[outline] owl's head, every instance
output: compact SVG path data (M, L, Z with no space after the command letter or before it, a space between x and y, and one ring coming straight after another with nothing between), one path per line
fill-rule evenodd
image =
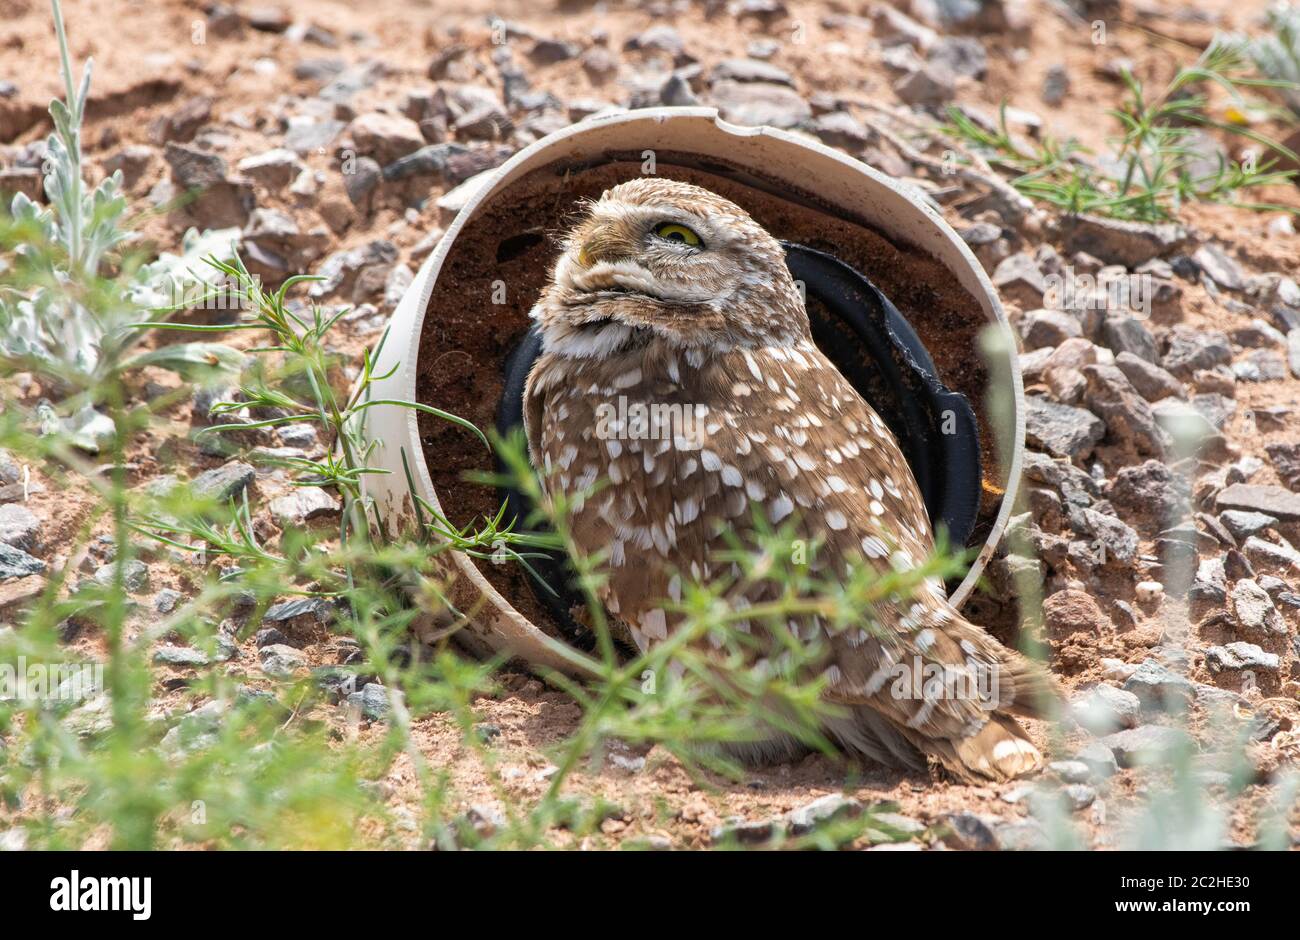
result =
M620 184L587 205L567 235L551 281L531 313L542 329L547 350L562 355L599 358L656 339L702 350L794 342L808 335L808 323L802 300L786 266L783 247L740 207L701 187L662 178L643 177Z

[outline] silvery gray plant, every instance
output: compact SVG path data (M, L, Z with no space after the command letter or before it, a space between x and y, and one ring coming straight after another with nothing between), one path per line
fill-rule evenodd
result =
M49 110L54 126L44 158L44 190L49 207L43 207L20 192L13 197L6 226L15 255L0 263L0 363L6 370L36 373L47 392L75 408L82 424L92 417L94 390L107 375L148 365L171 369L189 380L240 368L244 355L228 346L204 342L162 346L146 352L135 349L153 324L201 300L212 286L195 270L209 270L202 258L231 258L236 247L238 229L186 234L181 255L164 254L153 263L133 266L121 258L121 249L134 237L122 219L128 203L121 193L123 178L119 170L92 188L84 181L80 138L93 65L88 60L79 86L75 86L60 3L51 0L68 101L52 100Z
M1261 73L1272 79L1289 83L1289 87L1282 89L1282 94L1289 108L1295 115L1300 116L1300 7L1286 3L1276 3L1267 12L1268 34L1254 39L1245 40L1250 56Z

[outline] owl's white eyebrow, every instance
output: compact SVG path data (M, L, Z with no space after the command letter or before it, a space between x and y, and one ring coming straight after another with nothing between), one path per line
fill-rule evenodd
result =
M607 215L612 218L620 218L630 223L636 223L649 226L667 223L681 223L699 232L708 244L715 244L725 241L708 221L702 217L678 208L669 206L657 207L637 205L615 204L606 208L614 210Z

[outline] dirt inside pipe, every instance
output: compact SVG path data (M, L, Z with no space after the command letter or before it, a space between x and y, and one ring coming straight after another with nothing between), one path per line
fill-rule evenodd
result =
M417 400L465 417L483 429L493 426L503 386L503 361L529 328L528 313L546 282L568 222L579 209L579 200L597 198L604 190L643 173L640 161L631 154L592 167L560 162L537 169L498 195L460 232L439 273L424 322L417 373ZM794 241L835 255L871 278L909 320L932 355L944 384L969 398L979 421L985 480L1002 486L985 397L988 373L978 352L978 334L988 324L977 300L964 290L937 259L911 245L896 243L866 224L841 218L813 194L777 186L715 160L703 168L691 156L658 152L657 175L701 185L740 205L777 238ZM491 456L474 436L436 418L421 414L419 426L427 465L442 508L454 524L464 525L495 513L501 502L496 489L466 480L468 474L493 471ZM562 635L527 583L528 575L517 565L480 564L485 576L518 610L551 635ZM1002 499L987 485L970 546L982 545L994 522Z

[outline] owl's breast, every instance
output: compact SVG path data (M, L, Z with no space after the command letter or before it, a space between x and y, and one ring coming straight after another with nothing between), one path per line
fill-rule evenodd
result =
M805 348L740 350L703 357L658 351L597 361L571 362L565 380L547 382L529 434L550 493L567 496L572 531L581 551L603 554L608 577L602 595L611 609L635 625L639 616L650 616L649 636L660 633L663 599L680 600L683 578L704 581L739 570L719 555L737 544L753 544L756 529L792 528L792 536L822 546L811 562L815 569L839 577L854 560L881 567L924 560L931 546L928 522L915 482L897 444L880 418L810 343Z

